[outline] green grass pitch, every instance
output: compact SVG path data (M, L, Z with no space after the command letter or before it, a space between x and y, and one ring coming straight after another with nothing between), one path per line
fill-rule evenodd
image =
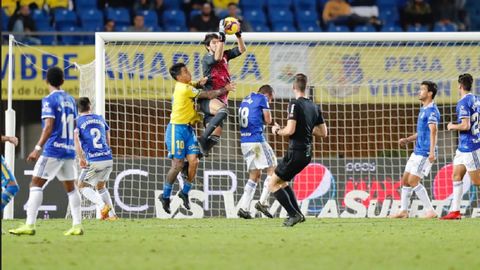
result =
M458 221L423 220L419 219L399 220L377 219L310 219L292 228L281 227L282 219L262 219L248 220L213 218L182 220L138 219L134 220L124 219L114 222L104 222L93 220L84 220L85 236L64 237L62 232L70 227L70 220L53 219L38 221L36 236L15 236L7 234L2 235L2 270L78 269L86 270L123 269L276 269L298 270L303 269L378 269L480 269L480 219L466 219ZM22 221L2 221L3 232L18 225Z

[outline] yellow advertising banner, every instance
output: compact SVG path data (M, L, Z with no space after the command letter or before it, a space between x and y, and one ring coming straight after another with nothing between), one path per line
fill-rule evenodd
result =
M408 103L417 102L416 95L420 82L424 80L430 80L438 83L437 103L454 103L458 98L456 79L461 73L471 73L475 79L474 89L480 89L480 46L474 45L454 46L450 44L434 46L395 46L391 45L333 46L315 46L311 44L297 44L293 45L279 44L249 44L246 53L229 62L230 75L237 86L237 91L231 94L231 98L240 99L263 84L270 84L275 88L277 97L292 97L292 75L299 72L305 73L309 78L309 84L317 102L344 103ZM202 78L202 59L207 52L202 45L157 44L155 45L138 45L106 46L106 60L105 89L107 98L132 99L170 99L174 83L168 71L172 63L182 62L186 63L194 79ZM13 87L15 100L39 100L48 93L44 80L47 68L57 65L65 69L65 82L64 89L77 97L79 92L79 72L72 63L87 64L94 60L94 46L59 46L23 47L15 46L14 51L14 72ZM6 96L7 85L8 47L3 46L1 63L2 89L2 96ZM94 87L95 70L91 69L84 79ZM226 48L231 48L230 43Z

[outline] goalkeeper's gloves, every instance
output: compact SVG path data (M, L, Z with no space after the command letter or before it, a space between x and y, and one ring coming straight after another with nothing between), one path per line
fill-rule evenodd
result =
M221 42L225 42L226 38L225 31L224 19L222 19L221 21L220 19L219 26L219 34L220 40Z

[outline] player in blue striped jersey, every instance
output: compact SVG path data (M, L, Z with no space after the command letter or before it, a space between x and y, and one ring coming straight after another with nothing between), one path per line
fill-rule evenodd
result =
M453 162L454 166L453 177L453 193L450 211L446 216L441 218L445 220L461 219L460 206L461 200L463 196L463 179L467 171L473 184L480 186L480 97L471 94L473 82L472 74L461 74L458 79L460 96L461 97L456 106L457 124L449 123L447 127L448 130L459 131L459 144Z
M440 113L434 101L435 96L437 92L437 85L430 81L422 81L418 97L422 103L417 122L417 128L416 133L408 137L399 140L399 145L404 146L411 142L416 141L415 148L408 161L402 179L401 202L401 211L390 216L392 218L408 218L408 207L413 190L423 203L425 211L424 218L433 218L437 217L425 187L420 182L424 176L428 176L432 165L436 159L437 153L437 131L440 120Z
M277 160L271 147L267 142L263 133L264 129L264 124L270 124L272 121L269 104L272 101L274 94L273 88L269 85L264 85L259 88L258 93L252 93L243 99L240 105L239 112L241 143L241 149L249 171L249 179L245 185L244 192L240 201L240 207L237 215L242 218L251 219L252 217L249 211L251 201L254 195L256 187L261 178L261 170L267 169L267 176L264 182L263 190L259 200L254 207L268 217L274 217L268 212L269 182L270 176L272 175L277 164Z
M75 146L80 165L82 169L79 179L79 184L80 192L100 209L101 219L106 220L106 219L113 220L117 219L114 211L110 194L105 185L112 171L113 167L112 151L109 145L110 137L109 127L104 118L100 115L91 113L91 104L88 97L80 97L77 103L80 116L77 119L77 127L75 130ZM97 188L98 193L93 190L93 186Z
M47 181L51 180L56 177L61 181L68 194L69 205L71 209L73 225L64 235L79 235L83 234L83 229L81 223L80 195L75 187L76 169L74 161L75 157L74 142L73 136L75 120L77 116L77 111L74 98L60 88L64 81L63 70L57 67L54 67L47 70L46 79L50 94L42 99L42 111L41 115L43 128L41 136L34 149L26 159L30 162L36 161L32 179L30 186L29 198L27 204L27 217L26 224L16 229L9 230L10 234L21 235L35 235L35 225L39 207L42 203L43 197L43 187Z

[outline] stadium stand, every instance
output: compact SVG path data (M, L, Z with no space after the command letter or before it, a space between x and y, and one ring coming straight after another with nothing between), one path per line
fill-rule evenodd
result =
M323 23L322 18L322 12L325 5L329 0L239 0L239 7L244 20L250 24L253 31L260 32L278 31L283 32L294 32L298 31L313 32L343 32L347 31L366 32L435 31L439 32L460 31L468 30L473 31L480 29L480 1L470 0L465 1L465 7L459 11L461 22L435 22L431 25L416 26L404 24L402 13L409 0L376 0L376 8L378 8L378 18L382 23L382 27L374 27L370 24L358 26L350 29L344 26ZM163 4L161 9L135 9L139 6L125 8L101 7L101 0L73 0L73 10L61 8L50 11L39 9L32 10L32 16L39 31L45 32L56 31L71 31L89 33L102 30L106 20L114 20L116 31L125 31L132 23L133 16L140 13L145 17L145 26L152 31L188 31L187 25L195 15L200 14L200 10L192 10L181 1L175 0L164 0ZM92 44L94 39L92 34L79 39L71 38L59 38L59 44ZM6 32L9 19L6 11L2 8L2 30ZM58 38L53 37L41 36L42 44L49 44ZM216 16L223 18L228 15L224 9ZM359 1L351 0L346 1L353 4ZM434 0L425 0L433 4Z

